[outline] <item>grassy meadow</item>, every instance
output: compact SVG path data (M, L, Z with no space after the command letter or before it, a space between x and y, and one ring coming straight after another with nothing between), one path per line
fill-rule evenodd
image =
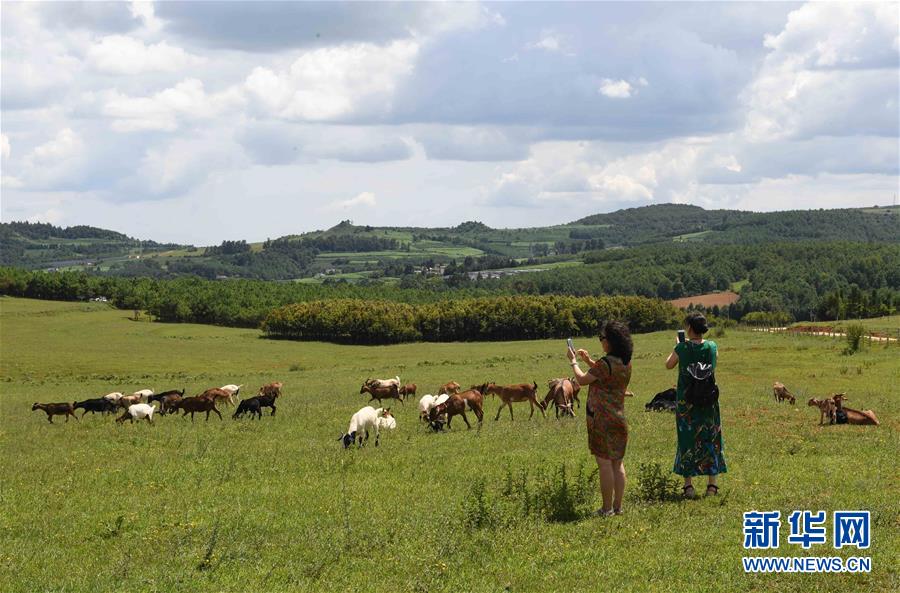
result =
M499 496L507 473L590 470L582 408L577 419L529 418L527 403L493 421L499 400L487 398L483 428L469 431L459 417L451 431L435 435L418 423L415 402L394 406L398 429L382 435L381 446L344 451L337 441L352 413L367 402L358 389L364 378L394 376L419 384L420 395L453 378L461 383L537 381L544 395L547 379L568 373L564 341L422 344L370 347L265 340L254 330L130 321L131 313L92 303L66 303L0 298L0 510L0 589L7 592L204 591L615 591L895 591L900 589L900 391L900 345L874 345L853 356L842 356L842 340L732 331L719 338L719 371L728 473L720 479L721 496L693 501L644 503L637 499L638 464L656 462L670 470L676 445L672 414L644 412L644 402L676 380L662 365L674 342L674 332L636 335L632 399L625 402L631 430L625 463L629 474L624 516L559 523L512 516L483 528L469 522L479 481L483 481L488 503ZM245 396L272 379L286 383L276 416L257 421L210 418L157 417L155 423L118 424L97 414L66 423L29 410L32 403L82 400L114 391L186 389L191 394L228 383L244 384ZM872 557L871 574L747 575L742 570L742 513L753 509L782 511L781 549L757 555ZM807 509L832 510L872 510L872 548L832 550L830 542L807 550L786 543L788 513ZM819 426L817 409L773 402L772 381L781 380L802 399L846 390L850 407L875 409L881 427ZM576 346L598 350L597 340L576 339Z

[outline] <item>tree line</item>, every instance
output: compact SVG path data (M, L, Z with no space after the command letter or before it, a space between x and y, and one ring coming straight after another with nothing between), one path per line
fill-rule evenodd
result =
M437 342L539 339L597 335L600 325L604 320L615 319L626 321L634 332L651 331L672 327L679 322L680 314L675 308L661 300L636 297L500 296L495 297L449 300L417 305L390 301L342 299L296 303L277 308L268 314L262 324L263 334L272 338L370 344L384 344L417 341Z

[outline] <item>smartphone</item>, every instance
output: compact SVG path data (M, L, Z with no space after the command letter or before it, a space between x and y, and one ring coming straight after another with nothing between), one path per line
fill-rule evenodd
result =
M572 338L568 338L567 341L567 345L570 351L575 352L575 350Z
M686 341L685 330L681 329L677 331L678 338L679 343L683 343Z

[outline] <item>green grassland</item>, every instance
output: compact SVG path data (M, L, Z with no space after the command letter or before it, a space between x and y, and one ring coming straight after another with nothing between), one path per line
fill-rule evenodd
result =
M676 379L662 364L674 341L669 332L636 336L632 390L638 395L625 403L631 430L625 463L630 475L623 516L556 524L524 517L499 528L470 528L463 518L473 505L473 483L482 478L489 493L497 493L507 471L552 472L561 465L590 467L583 420L529 419L524 403L495 423L497 399L487 399L484 427L467 431L459 418L450 432L434 435L418 423L414 402L394 406L399 428L383 436L381 446L344 451L336 440L353 412L366 403L358 388L365 377L399 375L427 393L451 378L463 383L537 381L544 392L547 379L567 373L563 341L423 344L371 347L264 340L256 330L129 321L129 313L100 305L0 298L0 440L4 462L0 471L0 581L3 591L654 591L896 591L900 585L900 471L900 404L896 384L900 368L899 346L873 346L853 356L842 356L840 340L732 331L717 339L728 474L721 478L721 496L688 502L644 503L637 500L638 463L654 461L669 469L676 444L672 415L643 412L643 404ZM286 383L276 416L258 421L202 418L158 417L154 424L115 425L109 416L49 424L43 412L30 412L31 403L82 399L116 391L186 389L190 393L228 383L245 384L245 394L271 379ZM782 511L782 546L772 556L872 556L871 574L799 575L746 575L741 568L742 513L753 509ZM871 509L873 546L867 551L816 546L808 551L786 543L788 512L799 510ZM881 427L818 426L818 412L803 405L775 404L770 392L773 380L783 381L801 398L846 390L852 407L875 409ZM597 343L583 340L575 346L596 349Z
M868 319L831 321L819 322L799 322L791 325L804 327L815 326L828 327L840 332L844 331L849 325L862 325L868 332L875 332L892 337L897 337L900 330L900 315L895 315Z

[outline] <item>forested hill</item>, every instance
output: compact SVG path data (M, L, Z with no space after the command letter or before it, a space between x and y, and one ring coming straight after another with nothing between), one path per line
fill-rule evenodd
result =
M895 207L850 209L781 211L764 213L732 210L706 210L697 206L676 204L660 204L589 216L576 221L572 225L600 226L608 229L606 236L612 242L622 245L632 245L670 239L677 240L700 240L719 243L750 243L812 240L839 241L900 241L900 209Z

